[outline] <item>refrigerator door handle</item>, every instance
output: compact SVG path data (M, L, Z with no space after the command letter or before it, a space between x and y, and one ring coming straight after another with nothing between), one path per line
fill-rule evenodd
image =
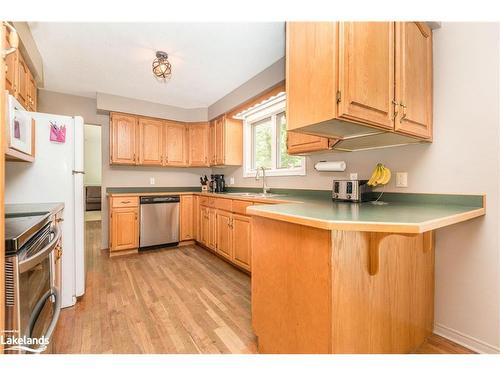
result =
M72 170L72 173L73 175L78 174L85 174L85 172L83 171L76 170Z

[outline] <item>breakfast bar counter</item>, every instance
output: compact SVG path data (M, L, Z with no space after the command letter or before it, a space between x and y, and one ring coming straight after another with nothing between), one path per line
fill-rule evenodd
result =
M481 195L446 195L385 193L381 199L387 204L333 202L327 199L307 198L298 203L251 206L246 210L252 217L252 324L257 337L259 353L411 353L423 343L432 332L434 323L434 238L436 229L480 216L485 215L485 197Z

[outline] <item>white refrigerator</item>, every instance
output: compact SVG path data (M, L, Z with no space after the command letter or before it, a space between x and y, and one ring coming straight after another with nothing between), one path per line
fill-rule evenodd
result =
M82 117L71 117L22 111L21 116L31 116L35 121L35 159L33 163L15 162L7 162L5 169L5 200L6 204L25 203L40 203L63 202L64 206L62 226L62 245L63 249L62 264L62 307L73 306L76 302L76 298L85 293L84 221L84 186L83 182L84 160L84 126ZM66 125L65 143L50 141L51 124Z

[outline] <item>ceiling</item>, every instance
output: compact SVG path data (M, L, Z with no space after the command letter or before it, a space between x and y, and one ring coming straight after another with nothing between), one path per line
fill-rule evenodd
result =
M30 28L43 60L45 89L60 92L90 97L95 97L97 92L122 96L185 108L207 107L251 78L284 56L284 22L260 23L65 23L31 22ZM158 82L152 75L151 64L157 50L163 50L169 54L169 60L172 64L172 78L166 83Z

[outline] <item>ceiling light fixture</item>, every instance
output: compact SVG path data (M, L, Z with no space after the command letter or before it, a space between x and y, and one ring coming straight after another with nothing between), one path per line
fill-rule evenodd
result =
M152 70L155 77L160 80L165 81L170 78L172 70L171 68L171 64L168 60L168 54L162 51L156 51L156 57L153 61L152 66Z

